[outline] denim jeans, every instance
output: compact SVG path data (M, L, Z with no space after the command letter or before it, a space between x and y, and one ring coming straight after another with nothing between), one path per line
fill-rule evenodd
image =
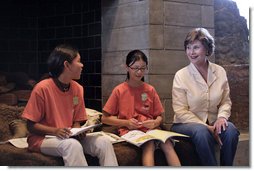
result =
M216 166L218 165L216 160L215 153L215 146L217 143L214 138L213 136L205 125L201 124L193 123L174 123L171 129L172 131L188 135L195 146L195 148L202 166ZM220 165L223 166L232 166L233 164L239 138L239 132L236 128L233 123L229 122L228 121L228 126L226 130L221 132L220 137L223 145L221 146L220 153Z

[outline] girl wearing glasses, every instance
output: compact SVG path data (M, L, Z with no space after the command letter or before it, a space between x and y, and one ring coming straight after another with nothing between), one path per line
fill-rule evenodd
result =
M113 125L119 127L118 131L120 136L124 135L130 130L140 130L145 132L149 130L157 128L158 129L162 121L161 115L164 111L158 95L155 89L150 85L144 82L144 74L147 69L148 61L146 55L142 51L138 50L134 50L129 52L126 59L126 65L127 77L126 81L122 83L115 87L112 93L104 107L103 110L102 122L109 125ZM142 164L145 166L154 166L154 152L156 148L157 142L155 141L149 141L141 146L143 151L142 156ZM167 163L172 166L180 166L180 162L171 141L167 139L166 143L160 143L159 146L163 151L166 157Z

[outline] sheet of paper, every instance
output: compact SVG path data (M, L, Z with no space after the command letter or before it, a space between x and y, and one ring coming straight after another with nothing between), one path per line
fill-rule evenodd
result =
M71 133L70 137L75 136L81 133L92 129L97 127L102 126L102 123L97 124L88 126L86 126L79 128L71 128L70 130L72 134ZM46 138L52 138L57 136L51 135L45 135Z
M10 143L16 147L21 148L27 148L28 147L27 138L26 137L24 138L17 138L8 140Z

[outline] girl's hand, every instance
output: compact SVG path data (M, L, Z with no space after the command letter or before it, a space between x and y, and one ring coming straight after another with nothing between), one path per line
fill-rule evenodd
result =
M142 125L142 124L138 122L139 121L133 118L129 119L128 122L127 127L131 130L140 128Z
M74 137L78 140L81 140L85 138L87 133L87 132L83 132L78 135ZM91 131L87 131L89 132Z
M143 126L150 129L153 129L158 126L156 126L156 121L152 119L148 119L150 120L146 120L142 122L142 126Z
M55 136L56 136L62 139L66 138L70 138L69 137L71 134L71 132L69 128L57 128L55 132Z

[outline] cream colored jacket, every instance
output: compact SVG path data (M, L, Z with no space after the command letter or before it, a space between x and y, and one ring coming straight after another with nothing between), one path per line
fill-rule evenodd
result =
M192 123L190 122L206 124L207 119L211 123L215 121L219 117L223 117L228 120L231 114L231 109L230 90L225 70L220 66L216 64L209 62L208 71L207 84L194 65L191 63L187 66L178 71L175 75L173 83L172 94L172 99L173 109L175 113L174 118L174 123Z

